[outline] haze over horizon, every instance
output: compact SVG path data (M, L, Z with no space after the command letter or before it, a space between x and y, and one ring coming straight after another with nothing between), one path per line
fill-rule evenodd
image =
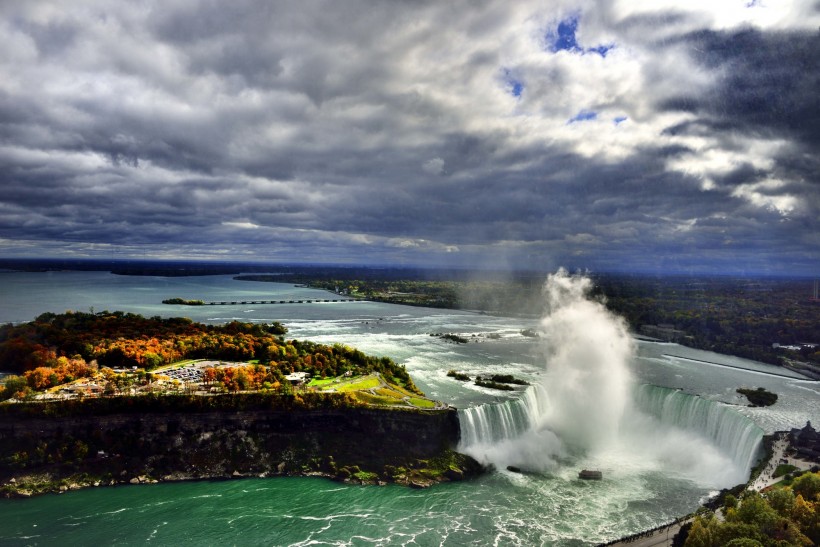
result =
M556 270L558 266L614 271L817 275L820 254L820 2L792 0L672 1L370 2L157 1L76 3L11 0L0 4L0 204L0 257L184 259Z

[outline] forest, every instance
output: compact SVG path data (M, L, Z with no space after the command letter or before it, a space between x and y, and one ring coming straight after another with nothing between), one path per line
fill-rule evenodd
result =
M150 371L163 365L189 359L210 359L237 362L254 362L249 366L206 369L205 384L221 384L233 390L287 387L282 376L295 372L304 372L315 378L335 377L347 374L362 375L377 372L388 382L398 385L414 393L419 393L404 367L385 357L376 358L339 343L331 346L296 340L285 340L286 328L279 323L256 324L233 321L223 325L205 325L183 318L144 317L138 314L105 311L97 313L69 312L60 314L44 313L28 324L0 326L0 369L20 375L7 378L0 398L10 398L64 384L80 378L101 374L114 394L124 391L124 384L143 381ZM137 375L123 373L123 369L139 371Z
M696 517L688 532L685 547L762 546L807 546L820 544L820 474L809 472L760 493L748 490L739 499L732 495L726 496L721 519L712 513Z

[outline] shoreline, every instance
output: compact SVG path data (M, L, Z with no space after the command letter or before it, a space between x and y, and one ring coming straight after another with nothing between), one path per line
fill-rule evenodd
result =
M686 357L663 353L662 357L669 357L699 363L706 364L719 367L728 368L765 375L801 381L815 382L820 381L809 377L805 377L801 378L774 372L763 371L739 366L713 362L700 359ZM687 346L683 346L692 349L700 349ZM775 367L777 365L766 365ZM732 356L734 357L743 358L738 356Z
M246 479L269 479L298 477L323 479L352 486L379 486L396 485L414 489L426 489L442 483L470 480L482 473L440 475L436 478L408 478L400 480L364 479L350 477L342 478L331 473L320 471L244 473L235 471L230 474L203 474L199 475L177 472L158 477L146 475L126 475L127 478L112 478L104 476L91 476L86 473L70 475L60 479L54 479L46 472L12 478L0 487L0 497L7 499L26 499L48 495L59 495L92 488L104 488L188 482L217 482ZM41 478L41 482L33 484L28 479Z

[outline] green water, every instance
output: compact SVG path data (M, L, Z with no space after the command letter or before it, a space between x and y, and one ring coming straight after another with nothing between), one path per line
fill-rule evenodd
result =
M634 501L624 490L642 487L629 481L619 486L614 480L586 484L574 478L529 478L498 473L466 484L443 484L423 491L396 486L352 486L316 478L247 479L216 482L199 482L99 488L31 499L0 501L0 545L463 545L535 545L546 544L581 545L617 536L625 530L637 530L667 519L692 506L690 497L697 492L685 488L686 482L670 480L667 485L679 492L678 500L665 498L662 511L652 500Z

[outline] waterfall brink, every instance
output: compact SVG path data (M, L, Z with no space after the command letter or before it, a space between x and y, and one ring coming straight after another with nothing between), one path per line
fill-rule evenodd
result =
M564 454L563 442L545 424L544 419L551 415L553 410L548 393L542 385L534 385L529 387L522 393L521 398L459 410L460 434L459 450L473 457L482 464L502 469L512 465L536 472L545 472L558 466L557 458Z
M488 445L514 439L528 431L539 426L542 418L547 414L548 406L548 398L543 387L536 385L527 388L521 398L508 400L502 403L486 404L480 406L459 410L460 434L460 447L465 448L478 445Z
M732 458L735 465L747 474L758 458L763 435L763 430L750 419L723 404L708 400L676 390L650 385L638 385L634 390L634 404L637 409L657 419L664 425L690 431L706 437L723 453Z

